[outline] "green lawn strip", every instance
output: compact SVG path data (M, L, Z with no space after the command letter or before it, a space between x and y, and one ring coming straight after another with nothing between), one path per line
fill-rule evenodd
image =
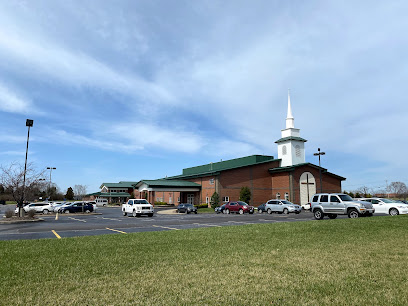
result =
M198 213L215 213L213 208L209 207L205 208L200 208L198 209Z
M151 232L62 239L53 239L0 242L0 279L1 283L0 298L2 304L85 304L89 305L138 303L167 305L186 304L337 304L347 305L388 304L406 304L408 297L406 265L408 257L408 216L383 217L237 226L176 231Z

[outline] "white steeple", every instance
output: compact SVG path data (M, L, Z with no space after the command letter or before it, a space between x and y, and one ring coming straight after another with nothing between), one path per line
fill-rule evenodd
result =
M294 118L292 114L290 98L290 92L288 88L288 106L286 122L286 128L294 128Z
M275 142L278 144L278 158L281 159L281 167L291 166L296 164L305 163L305 151L304 144L306 140L300 137L300 129L296 129L294 126L294 118L292 114L289 89L288 91L288 108L286 122L286 129L281 131L282 138Z

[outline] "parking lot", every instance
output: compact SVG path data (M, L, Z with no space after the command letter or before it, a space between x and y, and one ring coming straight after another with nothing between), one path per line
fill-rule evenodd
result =
M57 221L54 215L39 215L39 217L44 219L44 222L9 224L0 224L0 240L36 239L47 238L57 239L66 237L87 236L107 234L123 234L150 231L178 230L194 228L230 226L252 224L305 221L311 221L315 222L312 214L308 211L304 211L298 215L294 214L285 215L281 214L253 214L251 215L203 213L195 214L169 214L165 213L165 209L157 208L154 217L128 217L122 216L120 207L102 207L97 209L98 215L66 214L60 214ZM347 218L347 216L339 216L339 218Z

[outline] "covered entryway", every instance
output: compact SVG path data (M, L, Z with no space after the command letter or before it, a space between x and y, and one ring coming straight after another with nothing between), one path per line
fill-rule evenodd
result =
M300 205L302 205L306 204L310 202L311 198L316 192L316 184L315 179L312 173L308 172L304 172L300 177L299 183L300 187Z

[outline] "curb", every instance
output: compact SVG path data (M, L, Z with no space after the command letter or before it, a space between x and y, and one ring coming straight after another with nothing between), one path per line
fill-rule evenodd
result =
M38 222L45 221L44 219L38 218L39 219L25 220L20 220L4 221L0 221L0 224L14 224L23 223Z

